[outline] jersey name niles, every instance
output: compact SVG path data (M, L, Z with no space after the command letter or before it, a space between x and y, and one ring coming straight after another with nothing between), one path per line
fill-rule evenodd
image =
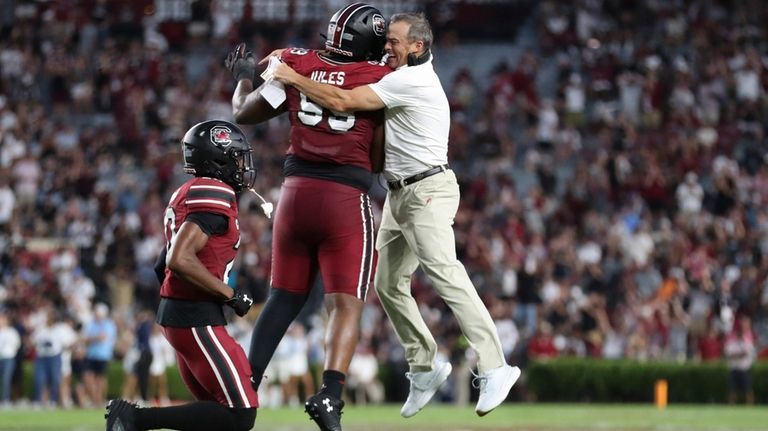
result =
M166 210L164 223L167 245L171 244L175 235L190 213L203 212L219 214L228 218L228 229L223 235L211 235L204 247L198 252L197 256L210 273L227 283L230 271L234 262L240 242L240 234L237 219L238 210L235 192L230 186L220 180L204 177L197 177L188 181L175 191ZM161 297L202 301L216 300L212 295L188 284L173 273L170 269L166 268L165 278L160 293Z
M292 127L290 134L290 146L287 152L307 161L351 165L371 170L370 149L374 129L383 120L382 111L344 113L331 111L323 108L293 87L287 86L286 91L288 108ZM333 61L319 55L320 51L300 48L291 48L282 53L282 60L300 74L316 81L337 86L343 89L349 89L376 82L391 71L388 67L377 62L362 62L344 63Z

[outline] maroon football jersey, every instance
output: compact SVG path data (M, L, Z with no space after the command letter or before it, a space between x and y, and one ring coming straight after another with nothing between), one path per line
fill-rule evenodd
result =
M287 104L291 121L290 146L287 152L305 160L317 162L353 165L371 170L370 151L374 128L384 119L381 111L343 113L335 112L323 108L292 86L286 86ZM301 48L291 48L283 52L282 60L300 74L313 80L337 86L343 89L349 89L376 82L392 70L388 67L377 62L361 62L343 63L334 61L319 55L320 51Z
M240 239L239 227L237 219L238 210L235 192L228 184L216 179L204 177L195 177L185 183L173 193L165 213L165 235L169 245L190 213L203 212L220 214L228 218L228 229L223 235L211 235L204 247L198 252L197 256L203 264L213 275L226 283L239 247ZM179 299L209 301L216 298L195 286L190 285L175 275L170 269L166 268L165 277L159 296Z

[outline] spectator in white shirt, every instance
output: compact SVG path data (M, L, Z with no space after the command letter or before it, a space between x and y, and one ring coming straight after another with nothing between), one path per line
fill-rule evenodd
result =
M62 407L69 408L72 404L71 393L72 361L72 351L78 340L78 335L75 329L75 325L71 318L66 318L54 324L52 331L55 337L59 339L62 345L61 362L61 372L60 395L60 399Z
M349 367L349 388L354 392L355 404L363 405L369 402L376 404L381 404L384 400L384 387L378 377L379 366L378 361L371 346L370 334L366 334L362 336Z
M12 174L15 181L15 190L17 199L21 207L29 206L33 204L38 192L39 184L42 174L38 161L32 153L28 152L25 156L17 160L13 165Z
M48 392L48 400L50 405L58 404L59 398L62 369L62 363L61 356L63 348L62 340L54 329L54 311L50 310L47 313L47 318L44 324L37 326L32 335L32 339L35 350L33 402L38 405L43 401L43 390L47 388Z
M0 311L0 406L5 406L9 404L10 400L10 393L12 376L15 368L15 358L21 343L20 337L16 329L10 326L8 316L2 311Z
M168 393L168 387L166 370L177 361L175 351L162 333L162 326L155 324L152 331L149 342L150 348L152 355L152 361L150 365L150 387L155 388L157 395L159 405L164 407L170 405L170 401ZM150 399L154 394L150 391Z
M701 211L704 194L703 188L701 186L698 182L698 178L695 172L688 172L685 177L685 181L678 185L676 192L678 207L681 211L687 214L697 214Z
M0 170L0 234L7 229L13 216L16 205L16 200L15 195L9 184L8 178L9 174Z

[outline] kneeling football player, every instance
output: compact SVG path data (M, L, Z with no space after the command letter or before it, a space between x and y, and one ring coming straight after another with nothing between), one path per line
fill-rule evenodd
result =
M240 316L245 315L253 303L252 296L242 287L231 288L227 282L240 242L238 221L237 193L253 186L256 174L252 158L252 150L243 133L237 126L225 121L206 121L193 126L182 139L184 171L195 176L174 192L164 215L167 245L161 254L155 269L162 284L157 319L165 336L176 351L180 375L197 401L177 406L158 408L141 408L125 400L111 400L107 406L106 431L125 431L157 429L246 431L251 429L255 421L259 398L250 383L251 369L242 347L227 333L223 305L230 306Z

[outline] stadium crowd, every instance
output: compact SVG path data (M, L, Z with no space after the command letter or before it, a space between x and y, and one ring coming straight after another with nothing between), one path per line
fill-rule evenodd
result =
M757 1L689 1L547 0L532 9L537 43L514 64L499 63L490 78L475 75L471 66L442 79L452 103L450 159L462 187L462 202L455 224L459 254L495 320L510 364L568 355L646 360L706 361L723 359L739 345L751 345L751 359L768 356L768 155L768 58L767 9ZM158 286L151 266L165 242L161 217L171 192L186 178L179 167L180 136L190 125L209 118L231 118L230 98L235 84L221 64L226 51L243 39L263 55L280 46L315 46L331 2L302 31L258 25L248 17L248 1L234 12L217 1L137 1L33 2L5 0L0 8L0 341L0 370L0 382L14 381L14 399L20 399L20 362L35 361L35 402L41 402L42 387L49 386L48 400L69 406L69 386L84 378L77 400L104 400L98 362L141 357L134 350L149 349L149 330L137 316L156 307ZM403 352L373 292L363 314L356 378L366 386L358 392L377 402L384 398L375 370L383 364L396 376L406 371ZM263 299L269 285L270 225L252 195L240 197L242 248L234 279ZM444 356L468 369L474 363L455 321L422 273L417 273L412 288ZM249 130L259 169L256 191L277 200L288 124L284 117ZM323 316L316 300L295 331L310 343L299 347L310 364L322 363ZM460 401L468 399L469 372L457 372L441 397ZM403 399L407 391L404 378L383 382L388 398ZM254 315L230 325L246 345ZM371 192L380 209L386 191L376 184ZM52 370L61 363L43 360L64 354L64 375ZM114 323L116 334L93 337L93 331L110 331L104 319ZM58 398L61 377L72 380ZM45 337L50 326L63 336Z

